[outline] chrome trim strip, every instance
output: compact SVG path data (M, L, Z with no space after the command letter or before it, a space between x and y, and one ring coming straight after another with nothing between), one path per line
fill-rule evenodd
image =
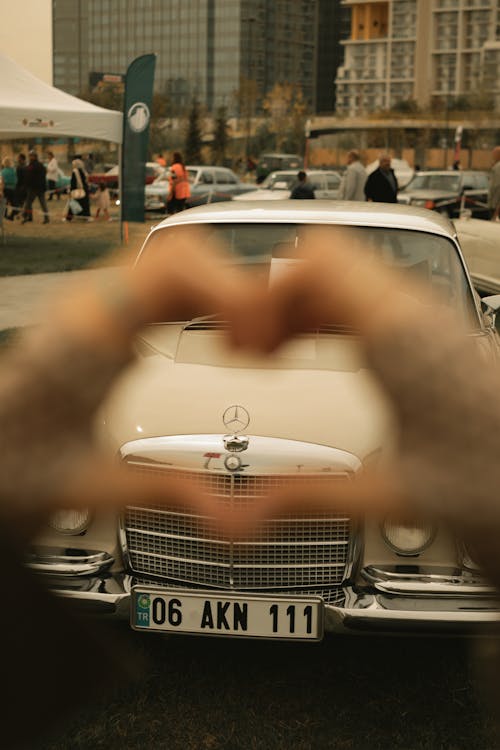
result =
M105 571L111 567L114 562L114 558L106 552L98 552L76 556L65 555L62 549L59 554L43 553L31 553L26 564L33 570L54 575L83 576L96 575Z
M251 444L245 453L245 462L251 464L250 476L271 476L313 474L319 477L326 477L330 474L337 478L341 475L345 477L362 469L362 463L353 453L323 445L285 439L248 435ZM209 452L225 454L224 434L191 434L138 439L124 444L119 451L120 458L136 464L151 468L155 463L159 469L163 463L166 469L197 471L204 475L208 475L221 473L226 476L231 474L222 465L216 468L216 464L207 468L205 464L204 453Z
M492 596L498 595L498 590L492 586L480 575L474 575L469 571L464 573L460 570L452 569L434 572L432 568L426 568L422 566L415 566L415 572L403 572L394 570L392 566L382 567L369 566L362 570L363 577L373 585L377 591L390 594L425 596L429 595L444 596L452 595L457 597L481 594Z
M467 610L458 598L449 598L449 609L444 611L405 609L387 609L376 595L354 593L353 588L345 587L346 607L326 603L324 607L325 633L374 632L422 632L425 628L430 629L435 628L442 632L458 632L462 634L475 634L483 630L488 633L497 632L497 627L500 623L500 602L493 603L491 597L475 596L470 597L470 606ZM53 588L54 594L74 600L85 612L97 614L106 614L120 618L130 618L130 597L131 577L118 574L107 578L89 579L88 590L82 591L59 588ZM223 596L224 590L214 589L210 593L219 599ZM256 592L249 592L249 596L256 597ZM280 592L279 597L287 596L285 592ZM234 597L235 591L226 591ZM245 592L241 592L241 596L245 597ZM166 586L159 586L160 591Z
M464 596L473 594L485 594L494 595L498 594L497 589L491 586L476 584L468 584L457 581L452 583L438 582L409 581L392 582L388 581L383 583L379 582L374 584L377 590L385 593L398 594L414 594L426 596L431 595L445 595Z

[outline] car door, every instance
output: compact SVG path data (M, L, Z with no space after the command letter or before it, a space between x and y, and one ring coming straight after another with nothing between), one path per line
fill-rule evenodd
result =
M339 192L341 177L333 173L328 173L313 173L311 176L311 184L313 185L315 192L315 197L318 199L334 199L338 198L338 192Z
M314 190L316 200L317 199L322 199L327 198L326 180L324 175L320 173L310 173L309 180Z
M225 198L230 199L233 195L237 193L238 184L239 182L237 176L228 169L220 168L214 170L215 174L216 190L218 199L221 200Z
M466 195L465 207L471 210L473 216L483 218L489 218L490 213L488 205L488 199L489 183L488 174L479 172L468 175L467 184L470 184L470 190L465 187Z
M203 167L205 168L200 169L195 182L191 189L191 198L187 201L190 206L211 202L214 193L216 188L214 174L212 169Z

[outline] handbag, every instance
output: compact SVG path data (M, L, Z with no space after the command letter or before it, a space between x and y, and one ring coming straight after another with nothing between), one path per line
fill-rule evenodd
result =
M83 199L86 195L82 182L79 169L75 169L74 171L76 182L78 187L74 188L71 192L71 198L76 199Z
M82 206L78 202L76 199L72 198L69 202L69 207L72 213L72 214L77 215L83 211Z

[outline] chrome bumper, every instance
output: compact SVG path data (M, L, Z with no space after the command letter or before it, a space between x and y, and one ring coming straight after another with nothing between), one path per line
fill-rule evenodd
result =
M346 599L342 605L325 603L325 631L335 633L433 633L482 634L498 632L500 620L500 599L497 591L478 576L451 571L435 574L422 572L400 573L390 567L382 568L369 567L363 570L364 583L359 586L348 585L342 589ZM30 561L29 565L41 574L52 591L56 594L72 600L77 610L90 615L105 615L128 619L130 615L130 594L133 581L131 575L111 573L109 568L114 560L103 553L91 553L69 558L54 554L46 554Z

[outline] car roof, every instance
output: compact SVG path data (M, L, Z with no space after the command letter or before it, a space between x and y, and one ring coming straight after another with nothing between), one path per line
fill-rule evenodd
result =
M316 169L304 169L307 175L314 174L334 174L338 175L339 173L332 169L322 169L318 168ZM297 175L297 169L289 169L285 170L272 170L268 176L275 175Z
M450 238L456 238L455 228L448 218L430 210L396 204L329 200L293 200L286 199L273 201L227 201L205 205L185 210L170 217L153 227L154 231L174 225L185 225L205 223L294 223L329 224L407 229L437 234Z
M265 153L260 154L259 159L272 157L285 158L303 158L298 154L293 153L271 152L265 152Z
M185 169L217 169L227 171L232 171L230 168L218 165L186 165Z
M446 170L420 170L415 172L415 176L424 175L450 175L471 174L487 174L487 170L477 170L469 169L457 170L450 169Z

